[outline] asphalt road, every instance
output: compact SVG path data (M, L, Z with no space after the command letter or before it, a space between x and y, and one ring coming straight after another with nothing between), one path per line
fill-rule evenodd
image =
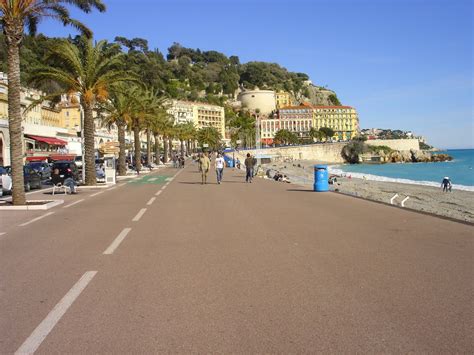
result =
M474 353L474 308L473 227L458 223L332 193L313 193L292 185L256 179L253 184L245 184L243 173L226 169L223 183L202 185L195 166L181 170L168 168L104 191L82 191L77 195L64 197L65 204L46 213L24 214L1 212L0 237L0 353L29 352L48 353L124 353L195 352L210 353L389 352ZM2 225L8 217L9 227Z

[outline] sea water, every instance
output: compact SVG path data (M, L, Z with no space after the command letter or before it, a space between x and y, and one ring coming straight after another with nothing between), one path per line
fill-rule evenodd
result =
M474 149L459 149L455 150L448 150L440 153L446 153L453 157L453 161L449 162L425 163L399 163L342 165L330 168L332 173L343 173L352 175L353 177L364 178L369 180L386 181L415 184L434 186L440 186L443 179L446 176L450 178L453 184L454 189L474 191Z

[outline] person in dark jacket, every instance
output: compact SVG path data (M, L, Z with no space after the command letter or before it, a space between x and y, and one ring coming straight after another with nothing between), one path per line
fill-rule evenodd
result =
M252 182L253 174L255 163L255 159L251 157L250 153L247 153L247 158L246 158L244 163L246 168L246 181L247 183L251 183Z

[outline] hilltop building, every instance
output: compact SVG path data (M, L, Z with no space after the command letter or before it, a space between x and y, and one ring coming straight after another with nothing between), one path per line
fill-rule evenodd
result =
M276 110L276 96L275 91L269 90L246 90L239 93L238 99L241 103L242 108L246 109L253 112L259 109L261 116L267 116Z
M284 107L287 107L292 105L291 98L290 94L288 92L280 91L275 94L276 109L280 109Z

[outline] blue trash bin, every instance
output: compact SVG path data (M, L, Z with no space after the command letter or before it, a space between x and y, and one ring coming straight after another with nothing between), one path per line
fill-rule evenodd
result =
M319 192L325 192L329 191L328 176L328 169L327 165L315 165L314 168L314 191Z
M232 159L229 159L227 162L227 167L232 168L234 167L234 163Z

